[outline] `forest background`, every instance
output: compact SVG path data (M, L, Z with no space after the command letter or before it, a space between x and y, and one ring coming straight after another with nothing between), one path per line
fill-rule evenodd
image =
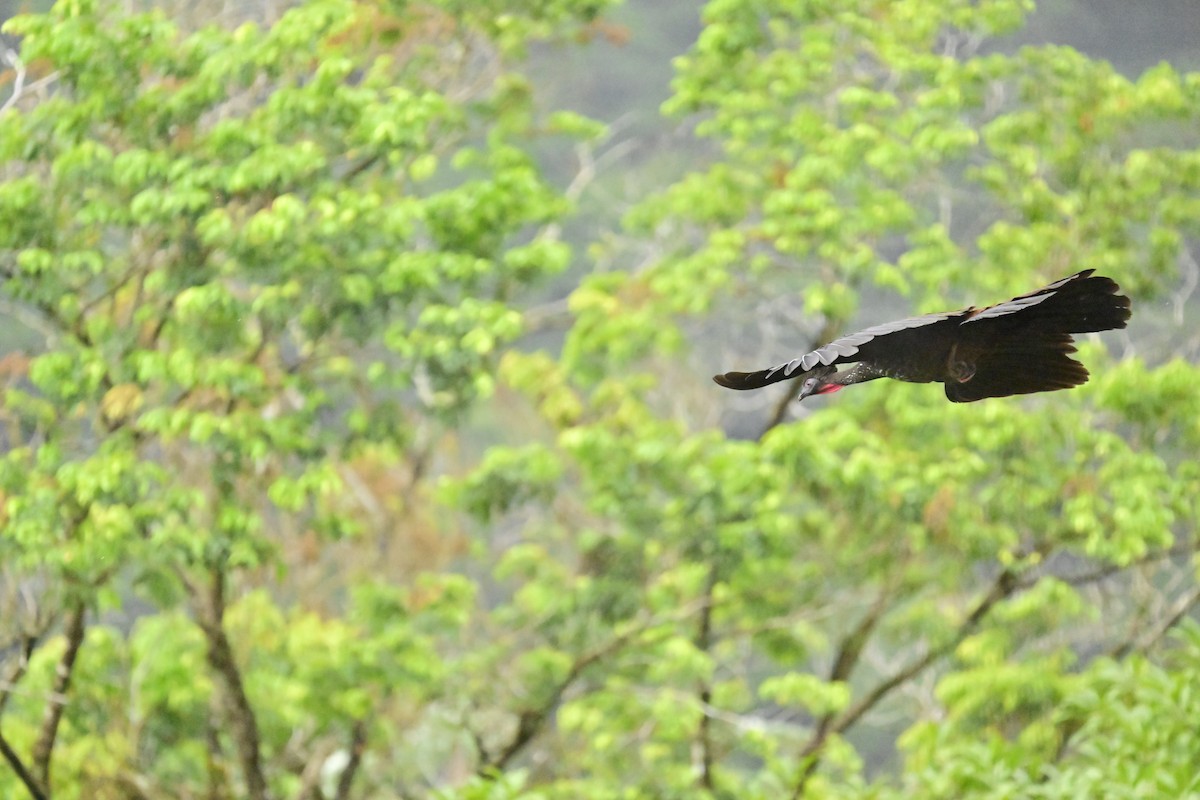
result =
M1189 3L986 0L713 0L708 3L467 0L145 4L66 0L5 23L0 127L0 381L0 796L43 798L1162 798L1200 795L1200 584L1196 579L1200 421L1196 289L1200 183L1200 16ZM798 406L786 387L740 396L712 385L713 372L770 365L861 322L1003 299L1085 267L1116 278L1135 301L1130 330L1081 338L1092 381L1074 391L951 406L937 387L878 382Z

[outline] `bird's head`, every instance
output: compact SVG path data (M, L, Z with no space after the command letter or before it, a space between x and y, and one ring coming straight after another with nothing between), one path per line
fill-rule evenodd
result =
M807 375L803 378L797 400L801 401L809 396L836 392L844 388L842 384L830 381L831 377L837 374L837 368L833 366L827 366L823 365L810 370Z

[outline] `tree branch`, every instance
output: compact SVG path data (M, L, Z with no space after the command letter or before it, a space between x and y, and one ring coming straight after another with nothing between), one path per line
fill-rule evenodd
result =
M854 631L843 640L830 671L829 682L846 681L857 664L866 642L887 609L887 602L891 595L889 588L885 587L880 590L879 595Z
M204 734L206 749L205 753L207 785L206 800L229 800L231 794L227 772L224 768L224 751L217 726L220 713L218 696L214 695L210 700L209 708L205 716Z
M999 574L989 590L950 638L939 645L928 649L924 654L882 681L839 716L818 727L800 753L801 770L792 796L794 800L802 797L808 781L815 772L820 762L820 752L831 735L840 734L853 725L896 688L913 678L956 648L1000 602L1022 588L1017 573L1005 568Z
M701 787L711 792L714 788L712 771L713 763L713 745L711 735L711 727L712 717L708 711L712 703L712 686L710 680L703 680L699 688L699 696L702 712L697 733L697 740L699 768L699 782ZM712 644L713 593L718 579L718 572L715 561L710 562L702 597L704 602L700 612L699 626L696 638L696 648L707 654Z
M36 635L26 634L22 637L21 646L21 653L10 671L0 682L0 713L5 708L14 688L18 684L25 674L31 657L39 637L44 631Z
M324 796L320 785L323 769L327 760L337 749L336 742L326 741L315 748L310 754L299 775L300 787L295 796L297 800L324 800Z
M1048 571L1031 571L1020 578L1020 589L1030 588L1043 578L1052 577L1070 586L1080 586L1099 582L1135 567L1148 565L1156 562L1187 555L1196 555L1200 542L1184 541L1169 548L1148 553L1135 561L1125 564L1103 563L1091 570L1071 575L1063 575Z
M77 601L68 613L64 634L66 638L66 647L56 667L55 675L38 736L32 751L32 769L39 785L50 791L50 764L59 726L66 706L66 696L69 689L74 665L84 638L86 609L82 601Z
M211 577L206 598L197 604L197 621L206 637L207 647L206 657L210 667L219 679L224 689L226 712L242 769L248 796L253 800L267 800L269 794L261 763L260 737L255 714L246 695L239 668L223 625L225 606L225 572L221 565L211 567ZM200 593L188 582L195 595Z
M773 428L778 426L785 420L786 416L787 410L792 400L793 393L790 391L781 397L774 407L772 414L763 430L759 433L758 440L761 441Z
M786 418L787 410L795 395L794 391L789 390L777 403L765 427L756 437L756 441L762 441L771 430L781 424ZM810 346L810 350L823 344L833 338L838 327L842 324L842 320L827 318L820 332Z
M871 633L886 610L886 602L890 592L884 587L871 608L852 632L843 639L830 671L829 682L837 682L847 680L859 660L862 651ZM831 712L823 715L819 720L813 736L802 754L801 760L810 755L815 755L816 750L825 742L831 731L836 715ZM819 762L813 757L797 785L795 797L799 797L807 780Z
M1135 652L1145 652L1159 642L1164 636L1184 619L1190 611L1200 604L1200 587L1178 599L1171 613L1148 635L1139 639L1134 637L1111 650L1108 655L1115 660L1120 660ZM1051 763L1059 763L1066 757L1073 739L1083 726L1084 720L1076 718L1069 718L1058 724L1059 742ZM1048 777L1043 774L1042 783Z
M13 770L30 795L35 800L48 800L47 795L41 788L37 780L27 769L16 752L12 748L0 731L0 754Z
M1152 630L1144 636L1135 635L1115 648L1110 654L1114 659L1122 659L1134 652L1145 652L1155 645L1183 620L1188 613L1200 603L1200 587L1177 599L1169 615L1165 618Z
M13 87L10 95L0 108L0 113L7 111L17 105L25 94L41 90L58 79L60 72L56 70L30 83L26 83L27 69L16 50L9 48L5 48L2 55L3 60L13 69Z
M471 731L480 755L480 764L476 773L481 775L502 771L515 756L539 733L549 716L559 704L564 693L582 674L589 667L622 648L633 638L643 633L659 620L652 618L641 625L637 625L600 646L578 657L562 680L549 691L546 701L535 708L519 711L517 731L512 740L495 756L488 754L479 736ZM684 608L680 617L690 616L696 610Z
M366 748L367 740L367 727L365 721L360 719L356 721L353 728L349 759L339 778L335 795L335 800L347 800L356 774L361 764L363 754Z

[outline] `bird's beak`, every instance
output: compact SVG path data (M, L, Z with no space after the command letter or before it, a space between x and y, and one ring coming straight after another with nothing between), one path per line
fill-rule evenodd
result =
M811 387L802 388L797 398L799 402L811 395L820 395L836 393L845 387L841 384L835 383L830 383L814 382Z
M836 368L828 366L819 366L805 375L803 379L802 387L796 400L801 401L810 395L830 393L843 387L839 384L828 383L824 380L837 372Z

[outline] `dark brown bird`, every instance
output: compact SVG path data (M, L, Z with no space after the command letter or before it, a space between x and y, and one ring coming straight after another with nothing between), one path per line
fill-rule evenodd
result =
M971 307L958 311L938 313L882 324L845 336L786 363L754 373L730 372L713 377L720 386L740 390L756 389L780 381L803 378L798 398L836 392L849 385L885 377L911 382L944 382L946 397L953 402L970 402L986 398L1071 388L1087 382L1088 370L1068 355L1076 351L1071 334L1124 328L1131 314L1129 297L1118 294L1119 285L1109 277L1097 276L1089 269L1008 301L982 309ZM836 365L856 362L855 367L839 373Z

